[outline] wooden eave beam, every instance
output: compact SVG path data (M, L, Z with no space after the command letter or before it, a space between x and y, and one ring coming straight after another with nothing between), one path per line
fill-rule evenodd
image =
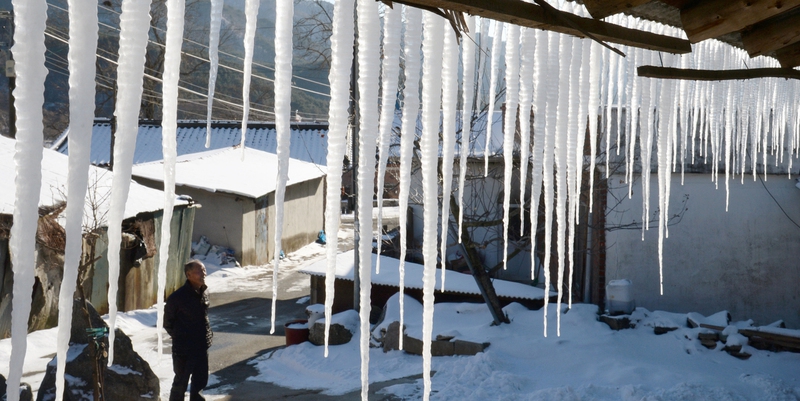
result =
M670 67L648 66L639 66L636 71L640 77L654 78L705 81L740 80L764 78L775 78L800 79L800 71L787 68L763 68L731 70L703 70L674 68Z
M583 4L595 20L596 19L600 19L623 12L643 4L649 3L652 0L583 0Z
M718 37L722 35L741 30L747 27L791 9L800 5L800 0L701 0L691 3L681 10L681 21L690 43L696 43L706 39Z
M800 41L800 8L795 8L776 17L759 23L746 30L742 31L742 42L745 49L752 58L760 55L764 55Z
M792 68L800 66L800 42L779 49L775 51L775 57L780 63L783 68Z
M561 19L537 5L518 0L396 0L394 2L421 8L430 7L446 9L480 16L499 21L527 27L553 31L581 37L585 36L581 31L565 23ZM590 18L579 17L573 14L559 11L554 11L564 18L600 40L623 45L675 54L685 54L691 52L691 45L687 40L623 27Z

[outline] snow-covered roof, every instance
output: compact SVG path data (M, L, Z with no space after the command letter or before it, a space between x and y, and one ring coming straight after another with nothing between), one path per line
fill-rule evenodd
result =
M40 195L39 206L52 206L65 199L68 180L68 157L52 150L44 149L42 163L42 182ZM13 214L15 198L15 166L14 162L15 140L0 136L0 192L0 214ZM161 210L164 204L164 195L163 191L152 189L131 181L130 191L126 204L124 218L134 217L140 213ZM100 206L109 207L113 172L108 170L92 166L89 173L89 185L97 188L96 199L109 199ZM175 204L186 204L186 202L177 200Z
M500 297L504 297L520 299L543 300L545 293L543 289L519 283L496 279L492 281L496 294ZM379 275L374 272L378 256L371 253L373 270L371 276L371 284L382 285L399 286L399 260L381 255L381 269ZM445 289L447 292L482 295L473 276L449 270L444 270L446 275ZM353 281L354 257L353 250L336 255L336 278ZM422 289L423 266L415 263L405 262L404 288ZM319 276L326 276L327 260L321 260L301 270L302 273ZM437 270L435 289L440 292L442 287L441 276L442 270Z
M241 122L231 121L218 121L212 123L211 141L209 149L205 147L207 126L205 121L179 121L176 136L178 156L182 155L232 147L239 144L241 140ZM328 128L326 123L291 123L290 157L303 161L320 164L326 164ZM145 163L163 159L162 148L161 126L159 122L142 122L139 127L134 154L134 163ZM92 135L91 162L97 165L109 164L111 140L111 125L109 120L98 120L94 123ZM250 123L246 135L245 146L273 153L277 151L275 124L271 123ZM52 148L64 154L68 154L68 129L54 143Z
M277 171L278 159L276 154L245 147L245 154L243 159L242 149L237 147L214 150L178 156L175 170L176 184L216 192L222 192L257 198L274 191L277 186ZM326 175L322 166L290 158L287 185L300 183ZM163 182L163 160L134 165L132 171L134 176Z

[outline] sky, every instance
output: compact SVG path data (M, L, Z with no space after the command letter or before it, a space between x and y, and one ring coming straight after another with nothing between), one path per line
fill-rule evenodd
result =
M434 357L431 400L701 400L800 400L800 353L760 351L745 344L744 350L753 355L747 360L740 360L723 351L721 342L716 349L707 349L698 342L697 335L702 329L686 327L686 314L637 308L631 318L638 323L634 329L614 331L597 319L597 306L578 303L561 315L561 335L557 335L556 306L548 307L547 337L544 333L543 310L529 310L519 304L511 304L504 308L512 323L493 327L490 313L484 304L442 303L435 306L433 335L446 334L462 340L491 343L486 351L474 356ZM270 350L250 362L259 373L246 380L270 382L294 389L315 389L330 395L345 394L360 389L359 336L357 332L349 343L331 347L328 359L323 356L323 347L305 343ZM117 324L132 340L135 350L149 363L161 382L161 397L167 397L172 378L171 357L166 353L159 359L154 345L157 337L155 308L118 313ZM270 266L219 266L219 261L208 258L206 262L208 273L207 283L212 292L245 291L268 291L272 283L252 279L269 275ZM422 374L422 357L399 351L383 352L379 347L370 350L370 383ZM57 328L29 333L23 380L37 389L43 377L42 368L54 356ZM312 244L291 254L280 264L288 274L296 274L324 258L324 247ZM422 330L422 305L410 298L405 300L407 335L420 338ZM420 399L423 386L420 378L384 388L381 392L409 400ZM384 322L373 328L373 337L379 337L380 329L399 317L398 299L397 295L390 300ZM0 340L0 374L7 375L11 339ZM209 400L222 399L231 387L222 387L205 392ZM653 326L677 327L674 331L661 335L654 335ZM334 321L353 317L336 315ZM212 372L210 385L217 381Z

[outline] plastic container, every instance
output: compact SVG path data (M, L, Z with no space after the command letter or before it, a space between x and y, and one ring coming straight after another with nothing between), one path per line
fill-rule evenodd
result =
M621 279L619 280L613 280L609 281L606 287L606 307L609 314L613 315L628 314L632 313L635 308L635 302L631 297L631 293L632 281L625 279Z
M286 322L284 325L286 344L288 346L302 343L303 342L308 341L309 335L308 321L304 319L299 319Z

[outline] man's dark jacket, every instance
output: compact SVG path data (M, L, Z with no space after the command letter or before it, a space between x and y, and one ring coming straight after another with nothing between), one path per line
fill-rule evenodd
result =
M213 334L211 330L207 312L209 301L206 285L196 292L187 279L185 284L169 296L166 303L164 318L164 327L172 338L172 352L178 354L191 354L207 350L211 346Z

